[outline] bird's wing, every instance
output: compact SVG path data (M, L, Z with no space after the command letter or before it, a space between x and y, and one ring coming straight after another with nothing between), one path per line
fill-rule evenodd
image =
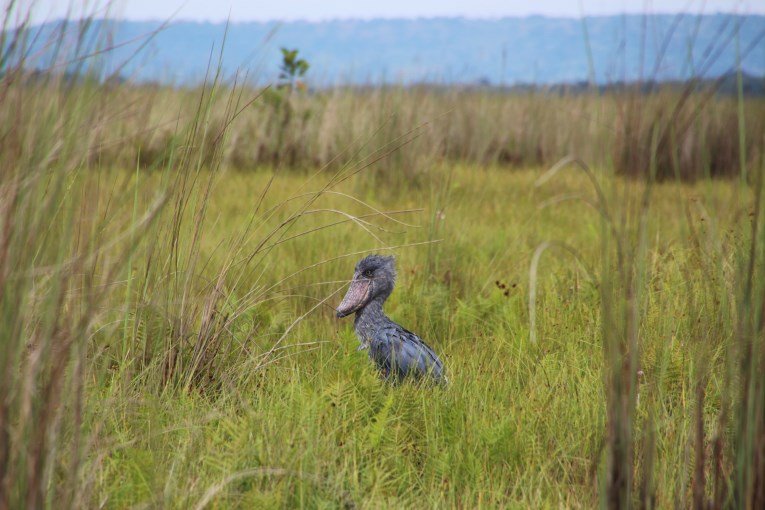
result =
M409 374L417 376L430 375L439 380L443 378L443 363L429 346L415 334L396 324L392 324L380 329L376 332L374 340L375 348L372 354L378 364L383 368L394 369L401 376Z

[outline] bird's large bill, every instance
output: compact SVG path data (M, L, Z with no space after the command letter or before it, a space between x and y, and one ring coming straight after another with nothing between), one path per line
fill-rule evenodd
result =
M354 279L351 284L344 298L336 310L336 314L339 319L353 313L362 307L366 303L370 289L370 281L366 279Z

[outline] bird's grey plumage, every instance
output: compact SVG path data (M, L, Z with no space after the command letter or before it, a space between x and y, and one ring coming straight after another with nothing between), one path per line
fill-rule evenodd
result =
M446 382L443 363L429 346L415 334L389 319L383 311L383 304L393 290L396 276L394 258L377 255L370 255L359 262L355 268L353 281L342 303L338 306L337 313L338 317L343 317L355 312L356 316L354 323L355 331L361 343L360 349L368 349L370 358L377 366L386 379L398 381L408 376L418 379L428 376L439 382Z

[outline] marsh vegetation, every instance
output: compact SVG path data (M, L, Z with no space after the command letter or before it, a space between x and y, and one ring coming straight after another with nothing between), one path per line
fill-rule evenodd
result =
M765 124L761 99L667 92L648 95L505 96L494 92L415 89L335 90L312 94L253 90L216 77L192 91L31 72L6 53L0 94L0 508L77 507L522 507L760 507L765 499L765 333L765 214L762 210ZM333 315L355 261L369 251L396 254L400 278L387 310L393 318L413 327L443 356L451 382L447 389L384 385L357 346L351 327Z

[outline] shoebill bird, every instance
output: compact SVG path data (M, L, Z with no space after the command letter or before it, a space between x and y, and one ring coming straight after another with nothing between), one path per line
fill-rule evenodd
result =
M383 310L383 304L393 291L396 275L394 258L378 255L370 255L358 262L349 288L344 298L336 310L338 319L355 313L354 328L361 345L358 350L368 349L370 358L376 365L385 379L396 383L407 377L415 379L430 379L440 383L446 383L446 378L443 363L431 348L415 334L407 330L387 317Z

